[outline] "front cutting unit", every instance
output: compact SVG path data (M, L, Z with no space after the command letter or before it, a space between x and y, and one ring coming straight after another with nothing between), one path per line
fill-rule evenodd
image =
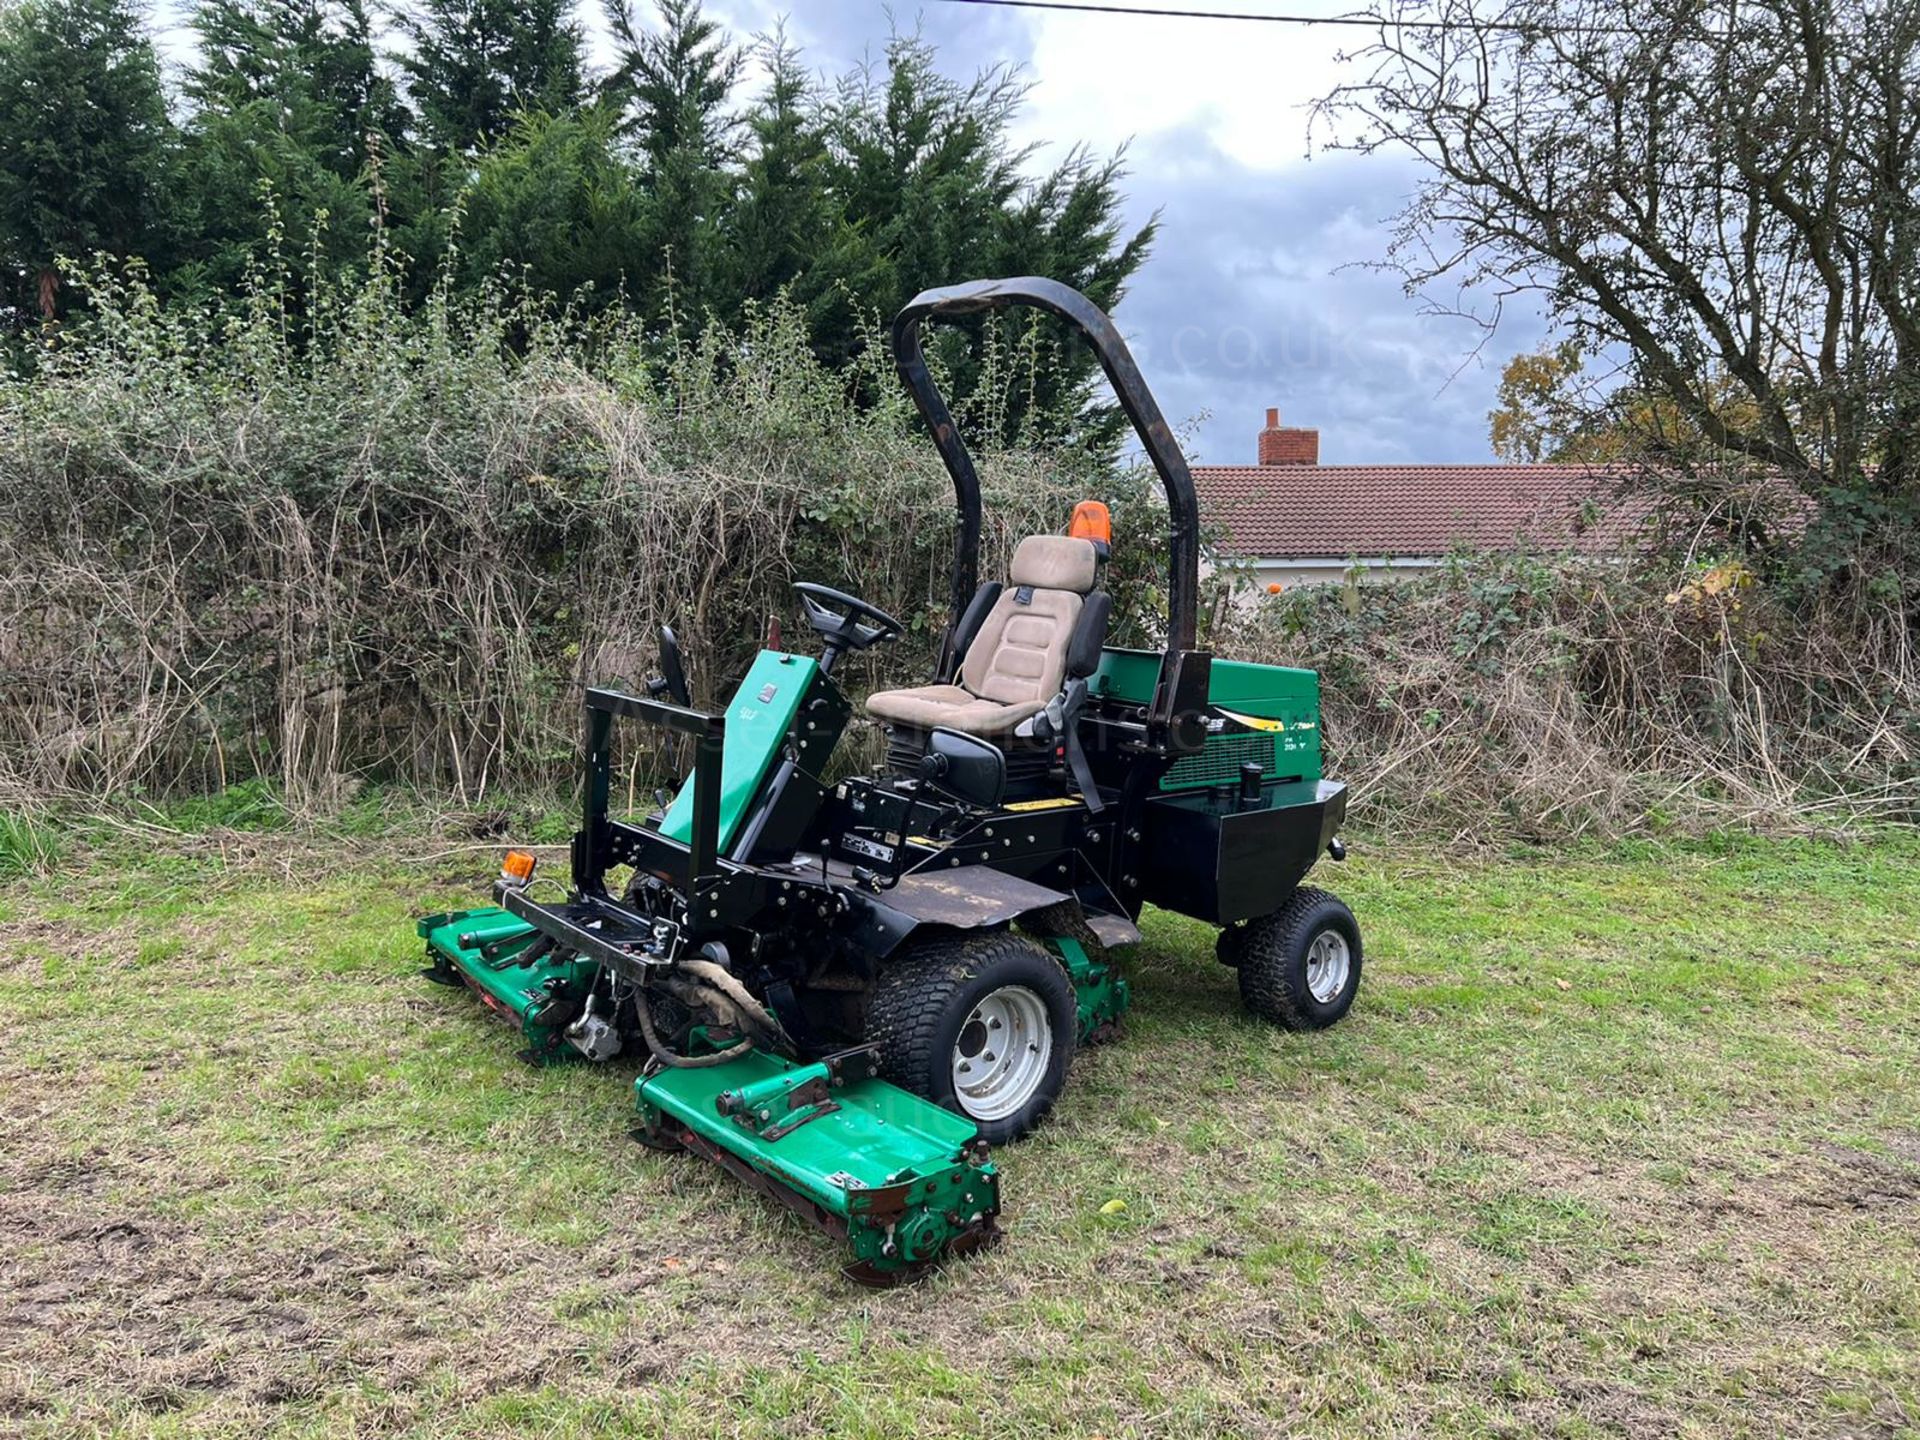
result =
M432 979L469 989L517 1031L528 1060L591 1062L635 1070L636 1138L654 1150L702 1157L842 1239L852 1277L887 1284L997 1239L1002 1191L993 1149L1033 1130L1061 1098L1076 1050L1116 1037L1133 995L1121 961L1148 903L1220 926L1218 953L1254 1014L1293 1030L1318 1030L1344 1017L1359 988L1363 946L1353 913L1333 895L1302 883L1323 854L1340 860L1346 787L1323 777L1317 675L1215 658L1196 644L1198 509L1185 462L1112 323L1074 290L1024 278L958 286L919 295L894 323L894 357L953 479L958 509L951 607L937 665L925 684L867 695L864 710L887 731L887 763L878 773L827 778L854 707L834 676L842 657L897 638L907 627L866 600L813 583L796 587L820 654L760 650L721 714L694 708L673 631L661 632L661 672L644 697L596 687L585 694L583 806L563 885L538 877L531 853L510 852L489 906L421 919ZM1029 536L1014 549L1005 578L979 579L981 496L973 465L921 354L924 323L1012 305L1036 306L1075 327L1091 345L1165 487L1169 513L1166 646L1150 651L1107 645L1112 603L1102 586L1112 523L1100 502L1079 505L1063 534ZM691 774L649 814L614 812L615 732L622 721L679 736L693 751Z

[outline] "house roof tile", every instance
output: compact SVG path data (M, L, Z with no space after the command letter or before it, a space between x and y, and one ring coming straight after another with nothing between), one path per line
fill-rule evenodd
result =
M1487 549L1524 545L1604 553L1629 543L1647 516L1646 506L1616 499L1628 469L1603 465L1517 464L1513 465L1304 465L1193 467L1203 523L1219 532L1221 549L1230 555L1282 559L1434 556L1458 546Z

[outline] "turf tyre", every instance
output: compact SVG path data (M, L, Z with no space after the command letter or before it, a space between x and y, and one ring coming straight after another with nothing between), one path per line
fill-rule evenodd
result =
M1247 922L1234 947L1242 1001L1254 1014L1286 1029L1301 1031L1328 1028L1347 1015L1359 988L1362 965L1362 942L1358 924L1350 909L1333 894L1313 887L1299 888L1277 912ZM1336 988L1317 995L1310 980L1317 944L1325 934L1336 938L1325 950L1344 948L1345 974Z
M998 1146L1031 1132L1044 1118L1060 1096L1073 1055L1077 1031L1077 1003L1071 981L1056 955L1035 941L1007 930L982 934L941 938L920 943L882 969L869 1006L865 1038L880 1045L883 1074L895 1084L974 1121L987 1143ZM988 1117L972 1113L956 1087L955 1064L963 1033L978 1008L1008 988L1032 993L1043 1007L1051 1046L1031 1092L1013 1113Z

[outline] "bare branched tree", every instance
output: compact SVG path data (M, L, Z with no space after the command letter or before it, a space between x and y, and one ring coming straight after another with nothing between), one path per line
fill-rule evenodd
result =
M1402 0L1377 11L1378 36L1357 56L1365 75L1322 100L1317 119L1335 146L1418 155L1429 170L1400 218L1392 259L1419 294L1451 282L1499 301L1526 291L1543 295L1552 318L1586 342L1625 356L1631 385L1677 410L1700 445L1680 466L1715 460L1790 477L1855 535L1910 514L1920 487L1920 0Z

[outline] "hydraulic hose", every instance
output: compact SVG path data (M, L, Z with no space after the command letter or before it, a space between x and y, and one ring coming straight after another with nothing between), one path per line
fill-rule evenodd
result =
M720 992L733 1003L742 1018L748 1023L782 1044L791 1045L791 1040L777 1017L750 993L740 981L721 965L706 959L683 959L676 968L700 984Z
M697 1056L685 1056L672 1051L661 1040L654 1027L644 989L636 988L634 992L635 1011L641 1032L653 1056L665 1065L677 1068L705 1068L737 1058L754 1048L752 1038L746 1038L727 1048L709 1055Z

